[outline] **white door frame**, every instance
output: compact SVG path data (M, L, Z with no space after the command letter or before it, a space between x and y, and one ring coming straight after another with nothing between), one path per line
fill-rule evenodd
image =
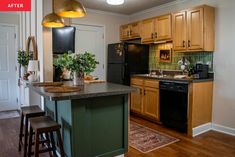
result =
M19 76L19 66L17 62L17 51L19 48L19 44L18 46L19 41L18 30L18 25L5 23L0 23L0 26L3 26L14 27L15 31L15 63L14 61L15 65L16 68L18 68L14 70L16 70L15 87L16 86L15 90L16 88L16 98L14 99L17 99L17 105L18 105L17 109L20 109L19 93L19 91L21 89L17 88L18 86L18 79L20 79L16 76Z
M72 21L71 26L77 27L76 26L80 25L85 26L101 27L102 27L104 31L103 30L104 35L103 33L104 39L103 47L104 51L104 56L103 60L104 58L104 64L103 62L104 66L104 73L105 77L104 75L105 81L107 77L107 48L105 47L106 45L106 30L105 32L106 28L105 25L92 24L78 23L73 23Z

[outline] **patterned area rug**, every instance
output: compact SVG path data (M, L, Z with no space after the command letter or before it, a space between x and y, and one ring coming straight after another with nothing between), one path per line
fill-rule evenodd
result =
M0 119L5 119L19 117L20 116L18 111L14 110L15 111L1 111L0 114Z
M146 127L138 124L132 121L130 123L129 143L130 146L138 150L143 153L147 153L154 150L165 146L173 143L179 141L179 139L177 139L168 135L164 134Z

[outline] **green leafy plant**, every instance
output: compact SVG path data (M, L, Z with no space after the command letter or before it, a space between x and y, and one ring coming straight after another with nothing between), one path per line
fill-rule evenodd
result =
M61 55L56 59L54 60L54 64L56 67L61 69L61 70L65 68L71 71L71 72L75 72L89 74L95 70L97 64L99 64L99 62L95 59L95 55L91 53L87 52L84 53L82 53L70 54L66 53L62 55Z
M26 52L27 51L22 50L18 50L18 56L17 60L20 65L23 66L27 66L28 64L29 57L28 56Z

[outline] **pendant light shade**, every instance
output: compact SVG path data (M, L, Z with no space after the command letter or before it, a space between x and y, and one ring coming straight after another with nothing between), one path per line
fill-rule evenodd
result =
M44 27L55 28L63 27L65 26L64 21L62 18L53 12L54 13L51 13L47 15L43 18L42 24Z
M66 0L63 5L59 8L58 7L58 11L57 14L62 17L71 18L77 18L82 17L86 15L86 11L82 4L79 2L75 0Z
M42 25L45 27L51 28L55 28L64 27L65 26L63 18L62 18L56 14L55 15L54 8L54 0L52 0L52 8L53 12L45 16L42 21Z
M106 0L107 3L111 5L120 5L124 3L124 0Z

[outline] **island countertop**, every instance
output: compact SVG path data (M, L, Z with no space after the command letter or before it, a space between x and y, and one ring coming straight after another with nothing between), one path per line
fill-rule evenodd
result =
M36 92L45 98L51 100L51 101L58 100L66 100L87 98L104 96L119 95L123 94L127 94L131 92L136 91L136 88L131 87L123 85L118 84L108 83L104 82L106 83L93 83L89 84L85 83L84 86L77 86L81 89L80 90L75 92L61 93L56 93L46 92L44 87L33 86L32 84L29 84L29 88L33 89ZM65 84L63 85L72 86L72 82L70 81L66 81L68 82L62 82Z

